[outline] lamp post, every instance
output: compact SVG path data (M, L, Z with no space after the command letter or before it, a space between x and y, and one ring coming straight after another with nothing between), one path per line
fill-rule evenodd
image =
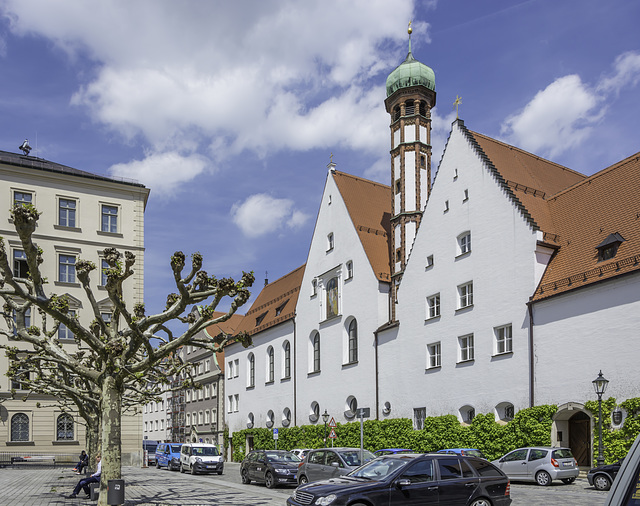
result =
M325 449L327 447L326 443L327 435L327 423L329 419L329 415L326 409L325 408L325 412L322 414L322 418L324 422L324 445Z
M601 369L598 376L594 381L592 381L595 391L598 396L598 409L599 431L599 444L597 462L597 466L600 466L604 464L603 448L602 439L602 396L605 392L609 382L603 375Z

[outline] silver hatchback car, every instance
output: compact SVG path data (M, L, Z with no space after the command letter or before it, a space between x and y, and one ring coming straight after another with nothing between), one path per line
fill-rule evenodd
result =
M540 485L545 486L551 485L553 480L560 480L566 484L573 483L579 474L579 468L569 448L537 447L529 447L517 449L492 462L499 468L511 479L515 481L533 481Z
M330 448L313 450L309 450L304 460L298 468L297 477L298 484L305 484L311 482L333 478L338 476L345 475L365 463L376 458L369 450L363 450L364 463L360 459L360 448L341 448Z

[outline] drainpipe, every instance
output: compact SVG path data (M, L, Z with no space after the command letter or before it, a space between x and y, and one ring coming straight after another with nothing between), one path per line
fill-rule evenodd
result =
M296 326L295 315L293 321L293 382L293 412L294 426L297 426L297 383L297 355Z
M378 330L374 330L374 353L375 361L374 365L375 385L375 406L376 420L379 420L379 391L378 368Z
M533 301L530 300L527 304L529 317L529 407L533 407L535 402L534 393L535 370L534 341L534 333L533 310Z

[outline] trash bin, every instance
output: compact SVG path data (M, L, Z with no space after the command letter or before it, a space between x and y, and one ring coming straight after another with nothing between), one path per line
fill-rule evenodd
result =
M125 484L123 479L119 479L117 480L108 480L107 500L107 504L116 506L124 504L125 500Z
M90 500L92 501L96 501L99 499L100 485L99 483L89 483L90 495Z

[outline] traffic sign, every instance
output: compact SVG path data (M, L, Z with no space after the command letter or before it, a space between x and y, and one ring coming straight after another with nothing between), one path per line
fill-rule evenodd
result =
M334 418L332 417L328 425L329 425L329 427L333 428L337 427L337 425Z
M337 437L337 435L334 429L335 428L331 428L331 430L328 437L332 439L336 439Z
M278 438L278 430L279 429L275 428L273 430L273 437L276 441Z
M369 418L370 416L370 408L366 407L368 408L358 408L357 411L357 416L360 418Z

